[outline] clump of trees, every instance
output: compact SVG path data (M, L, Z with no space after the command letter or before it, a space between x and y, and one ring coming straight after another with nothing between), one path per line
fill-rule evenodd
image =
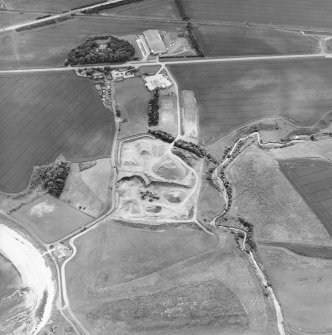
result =
M153 96L150 100L148 106L148 125L151 126L157 126L159 123L159 90L157 89L153 92Z
M98 64L103 63L124 62L129 60L133 57L135 53L135 49L129 42L119 38L112 36L100 36L98 37L90 38L80 45L69 52L67 59L67 64L73 65L82 64ZM100 48L100 47L96 40L101 39L107 39L105 48Z
M219 173L219 177L222 181L224 185L228 198L228 210L231 206L232 202L232 194L233 194L231 186L225 175L224 169L222 168Z
M256 251L257 247L255 242L253 240L253 224L252 224L244 219L243 218L239 218L238 220L243 226L246 229L247 235L246 243L249 249L247 250L250 251Z
M156 138L161 140L167 143L172 143L175 139L175 137L168 133L164 131L160 130L148 130L148 133L155 137Z
M186 26L187 33L189 41L191 45L196 52L198 56L204 57L204 53L199 44L197 40L195 35L193 26L191 22L188 22Z
M180 15L183 20L188 21L189 19L188 15L186 13L182 0L175 0L175 3L178 9Z
M68 163L61 161L61 162L51 165L40 167L36 172L34 176L34 180L33 181L35 187L37 184L41 184L43 189L55 197L59 198L63 190L65 182L70 170Z
M206 149L196 144L182 140L179 140L175 142L174 146L175 146L190 152L201 158L205 157L207 154Z

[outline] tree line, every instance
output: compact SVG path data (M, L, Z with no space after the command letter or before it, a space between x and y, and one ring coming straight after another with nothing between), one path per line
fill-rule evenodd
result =
M135 55L135 50L133 46L127 41L118 38L113 36L104 36L100 37L88 38L85 42L70 51L67 58L67 64L73 65L82 64L95 64L106 63L121 62L125 62L131 59ZM95 41L102 38L107 38L106 47L103 49L99 49L99 44Z
M195 35L193 26L191 22L188 22L186 26L187 34L190 43L193 48L196 52L198 56L203 57L204 57L204 53L197 40Z
M182 1L183 0L175 0L175 3L178 9L180 15L182 19L182 20L189 21L189 17L186 13L184 5Z
M137 2L144 1L142 0L125 0L120 2L114 3L108 3L91 9L83 10L82 13L87 14L97 14L101 11L107 9L109 9L121 6L132 3Z
M153 96L150 100L148 104L148 125L151 126L157 126L159 123L159 90L157 89L153 92Z

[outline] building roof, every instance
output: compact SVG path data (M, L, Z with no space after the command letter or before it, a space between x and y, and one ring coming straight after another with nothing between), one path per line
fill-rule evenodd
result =
M144 77L144 79L146 83L146 87L151 91L152 91L157 88L166 88L172 85L172 84L166 75L162 74L156 74L152 76L148 76Z
M166 53L167 51L167 49L158 31L159 30L147 30L143 32L143 34L150 49L152 54L157 54Z

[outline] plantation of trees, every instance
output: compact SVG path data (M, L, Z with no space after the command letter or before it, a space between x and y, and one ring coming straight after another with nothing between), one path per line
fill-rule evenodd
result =
M159 98L159 92L160 91L156 90L153 92L153 96L152 99L150 99L148 106L148 125L151 126L157 126L159 123L159 102L158 104Z
M124 62L130 60L135 55L135 50L133 46L127 41L118 38L113 36L104 36L100 37L96 37L87 39L84 43L73 49L69 53L67 59L67 63L71 65L84 64L98 64L103 63ZM102 38L104 39L108 38L105 42L106 46L105 48L100 48L100 46L96 41Z

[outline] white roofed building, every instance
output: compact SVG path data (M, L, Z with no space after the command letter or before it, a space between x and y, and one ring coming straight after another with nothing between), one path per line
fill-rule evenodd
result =
M154 74L156 75L142 77L144 80L146 84L145 85L148 89L148 90L152 91L158 88L164 89L168 87L172 86L172 84L171 82L165 74Z
M143 32L143 35L149 47L151 54L156 55L162 54L167 52L168 51L158 31L159 30L147 30Z

